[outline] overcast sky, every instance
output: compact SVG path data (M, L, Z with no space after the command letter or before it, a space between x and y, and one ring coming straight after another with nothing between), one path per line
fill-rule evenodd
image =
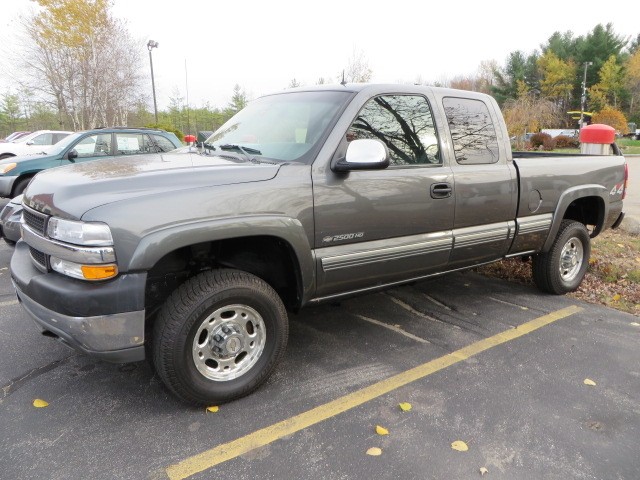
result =
M326 0L321 2L289 1L231 1L183 0L179 2L164 2L144 0L115 0L113 13L118 17L126 19L131 35L140 41L141 72L148 76L149 101L151 105L151 86L146 42L151 38L159 43L159 48L152 51L159 108L164 109L177 88L181 97L186 97L186 77L190 106L226 106L236 83L245 89L250 98L286 88L294 77L303 84L313 84L321 77L336 79L354 52L363 52L373 73L372 82L395 82L434 81L475 72L483 60L495 60L502 66L508 53L515 50L530 52L546 41L553 32L571 30L576 36L585 34L597 24L613 23L616 33L633 38L640 32L640 23L633 2L615 2L607 3L539 0L534 2L452 1L429 2L425 1L357 2ZM19 44L16 40L19 29L18 15L27 13L34 3L29 0L2 0L0 11L0 93L17 89L16 72L7 61L11 52L19 52ZM602 6L619 6L604 12Z

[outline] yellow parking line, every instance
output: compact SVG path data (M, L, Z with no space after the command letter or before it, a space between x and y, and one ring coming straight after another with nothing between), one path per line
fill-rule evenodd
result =
M252 450L266 445L347 411L394 390L497 346L525 335L556 321L579 312L583 309L574 305L535 319L511 329L474 343L468 346L396 375L280 422L264 428L232 441L215 447L166 468L166 473L171 480L183 479L237 457Z

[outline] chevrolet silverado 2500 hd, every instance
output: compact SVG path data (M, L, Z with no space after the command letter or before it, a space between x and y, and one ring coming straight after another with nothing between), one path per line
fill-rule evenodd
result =
M23 197L22 237L11 261L11 274L20 302L41 329L84 352L114 362L138 361L150 355L159 376L173 393L191 404L210 404L244 396L265 381L283 354L288 336L287 310L517 256L532 257L534 282L546 293L560 294L577 289L589 264L590 238L621 221L627 169L623 156L513 154L500 110L491 96L465 91L405 85L362 85L295 89L257 99L216 131L199 151L83 163L43 171L32 180Z

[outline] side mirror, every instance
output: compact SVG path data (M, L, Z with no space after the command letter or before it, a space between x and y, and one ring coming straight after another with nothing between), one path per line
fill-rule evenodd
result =
M34 141L32 140L28 141L27 140L26 145L32 146L30 145L34 145Z
M384 169L388 167L390 163L389 153L387 147L381 141L373 139L357 139L349 143L345 157L339 160L333 165L332 169L337 172L345 172L353 170L375 170Z
M73 162L77 157L78 159L78 154L77 150L73 149L72 150L68 152L67 157L68 160Z

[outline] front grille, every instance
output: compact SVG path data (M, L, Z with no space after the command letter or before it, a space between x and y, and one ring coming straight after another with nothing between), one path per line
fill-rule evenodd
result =
M41 269L48 270L48 258L44 253L39 251L32 247L29 247L31 257L33 261L37 266L41 267Z
M30 209L24 208L23 213L23 219L24 223L36 233L44 237L45 233L46 223L48 216Z

